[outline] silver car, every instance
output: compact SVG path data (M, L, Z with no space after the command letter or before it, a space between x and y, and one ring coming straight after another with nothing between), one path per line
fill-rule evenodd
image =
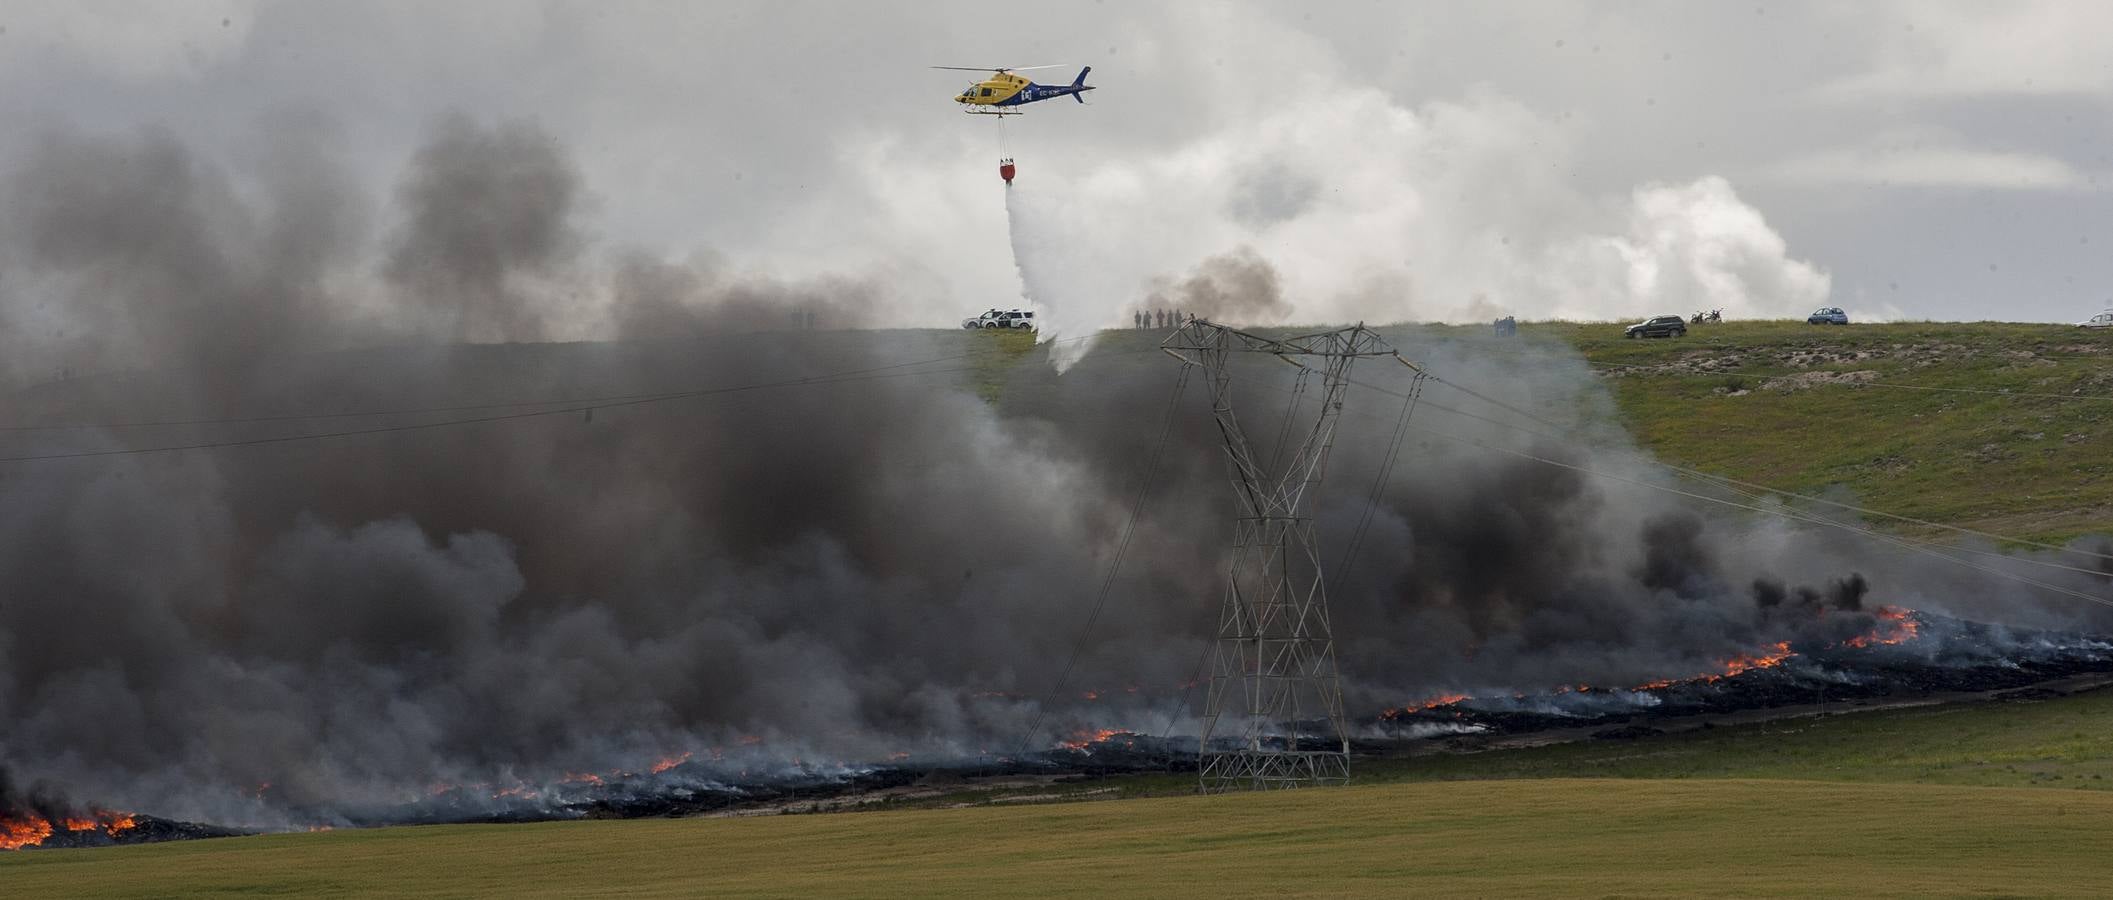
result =
M975 318L963 320L962 325L963 329L991 329L1002 328L1028 330L1035 330L1034 312L1016 309L1005 311L992 309Z

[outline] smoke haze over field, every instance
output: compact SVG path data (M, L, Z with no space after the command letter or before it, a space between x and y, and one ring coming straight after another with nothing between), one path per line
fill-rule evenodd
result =
M1147 341L1116 337L1061 376L1033 362L1012 368L995 407L970 391L958 357L984 346L963 332L788 331L786 315L838 316L888 284L765 282L598 245L579 222L562 147L530 125L447 120L412 161L401 192L365 213L334 190L328 157L289 139L278 170L304 176L239 182L164 135L53 138L8 180L5 316L24 356L77 374L14 395L9 420L108 421L404 408L773 383L862 370L886 376L514 421L259 447L11 464L1 473L0 764L79 797L222 822L317 821L416 799L427 786L527 772L603 771L706 745L853 760L1011 748L1079 633L1079 613L1110 554L1174 371ZM1333 598L1354 710L1365 713L1423 692L1662 678L1776 640L1826 639L1866 627L1875 602L1985 614L2032 625L2086 622L2074 608L1809 532L1695 511L1671 499L1415 432L1371 537ZM1216 603L1229 506L1201 394L1189 395L1123 579L1052 722L1153 727L1172 714ZM1407 328L1395 343L1459 383L1492 386L1619 449L1605 397L1582 364L1553 346L1531 366ZM11 433L9 455L295 434L344 422L270 422ZM1378 465L1394 400L1357 391L1321 520L1339 538L1359 514L1357 483ZM1161 288L1265 316L1282 305L1267 266L1236 250ZM1626 457L1555 445L1431 408L1417 424L1644 479L1659 477ZM1265 360L1240 377L1258 435L1281 416L1289 373ZM449 344L465 333L520 338L613 333L628 343ZM492 185L516 178L544 187L532 199ZM431 413L356 420L361 425L431 422Z
M1228 82L1172 108L1070 107L1020 125L1022 174L1000 209L979 122L900 130L895 96L845 105L828 140L794 141L766 97L720 67L755 62L697 52L684 32L735 33L781 60L817 35L743 6L670 11L672 42L587 6L475 11L235 5L206 29L168 12L185 52L141 31L70 26L71 6L25 7L0 40L0 75L46 70L74 105L58 114L0 78L0 113L31 123L0 139L0 423L90 423L88 428L0 432L8 458L401 426L406 430L198 451L0 463L0 781L163 815L265 825L340 820L425 797L433 785L629 767L706 746L846 761L1014 750L1072 648L1134 496L1176 371L1140 334L1085 340L1140 305L1176 307L1247 324L1618 315L1716 305L1735 316L1796 314L1825 300L1886 313L1892 299L1842 300L1832 257L1805 252L1750 193L1708 160L1609 165L1605 137L1636 113L1603 111L1591 129L1549 96L1470 84L1408 97L1268 10L1244 7L1155 29L1156 12L1108 13L1134 79L1205 70ZM1564 347L1477 342L1405 325L1387 337L1433 370L1574 426L1575 435L1537 436L1445 411L1473 401L1434 386L1361 552L1331 598L1353 713L1432 694L1681 676L1769 642L1837 640L1889 603L2026 625L2113 627L2102 615L2001 580L1476 446L1468 440L1650 483L1593 375ZM1115 592L1051 726L1183 727L1180 689L1216 614L1231 505L1201 388L1191 388ZM1399 401L1355 389L1319 515L1329 542L1352 530ZM1050 323L1034 356L1007 368L976 334L881 329L952 322L1025 293ZM281 421L274 418L767 385L775 387L424 430L413 426L542 406ZM1251 434L1274 435L1293 374L1265 360L1238 375ZM1639 52L1649 41L1588 21L1560 40ZM343 100L246 93L337 76ZM641 90L576 94L597 72ZM1847 93L1897 90L1891 77L1839 83ZM196 109L200 124L153 121L158 108ZM1400 389L1402 373L1368 366L1357 375ZM509 72L503 90L461 70ZM204 102L228 84L250 103Z

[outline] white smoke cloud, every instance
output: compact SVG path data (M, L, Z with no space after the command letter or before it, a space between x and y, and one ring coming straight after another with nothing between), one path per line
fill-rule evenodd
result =
M1630 198L1627 228L1622 235L1581 237L1552 248L1536 268L1545 280L1544 294L1558 298L1549 316L1581 320L1718 307L1734 318L1782 318L1800 316L1825 303L1832 291L1829 276L1811 265L1789 258L1784 240L1768 226L1758 210L1740 200L1727 180L1712 175L1684 185L1655 184L1638 188Z
M1198 138L1155 158L1088 161L1040 160L1023 150L1021 181L1010 203L1013 246L1030 301L1043 305L1052 335L1127 325L1153 284L1193 270L1207 259L1245 246L1277 270L1295 323L1487 320L1494 315L1599 320L1717 307L1736 317L1799 317L1831 296L1828 273L1791 255L1785 241L1721 176L1640 186L1624 197L1593 197L1570 183L1572 129L1515 102L1486 94L1408 109L1377 90L1328 88L1278 111Z

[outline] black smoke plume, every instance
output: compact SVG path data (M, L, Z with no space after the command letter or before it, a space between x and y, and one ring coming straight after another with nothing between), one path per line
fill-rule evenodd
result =
M623 247L596 254L580 204L585 190L558 142L532 125L448 120L410 160L394 204L364 211L323 142L274 131L265 170L231 173L164 135L52 137L12 166L0 220L0 315L13 356L0 421L96 426L0 433L0 456L12 457L404 427L400 430L220 449L0 463L0 765L97 803L181 818L252 824L349 821L463 784L641 767L679 752L850 760L1014 752L1077 641L1142 479L1153 478L1134 547L1041 740L1084 725L1193 728L1182 690L1215 619L1232 504L1199 379L1182 399L1162 467L1144 471L1176 371L1143 334L1115 334L1061 378L1035 352L1010 359L989 334L851 329L891 296L881 280L765 280ZM1665 477L1630 459L1605 394L1566 350L1526 366L1449 332L1399 327L1388 338L1436 370L1573 425L1586 438L1540 438L1429 407L1420 410L1361 554L1335 575L1335 626L1355 714L1439 690L1630 682L1685 673L1755 647L1868 626L1874 605L1897 604L2041 623L2083 621L2074 608L1971 573L1457 442L1462 438L1646 481ZM1398 400L1355 388L1319 511L1325 539L1341 548L1387 448ZM1282 300L1266 267L1234 253L1177 285L1183 308L1281 317ZM1239 370L1237 408L1267 445L1290 404L1292 371L1267 359ZM492 404L706 389L744 389L672 399L523 418L422 429ZM1358 376L1402 388L1406 371L1364 365ZM320 420L275 417L441 408ZM1471 402L1432 387L1433 403Z

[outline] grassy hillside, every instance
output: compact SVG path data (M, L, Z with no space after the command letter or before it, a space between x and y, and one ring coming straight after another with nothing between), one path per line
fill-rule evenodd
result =
M223 894L566 897L589 896L1280 896L1471 895L1778 896L2089 895L2113 879L2113 794L2045 790L1751 781L1711 782L1558 780L1443 783L1026 807L708 820L665 820L418 828L276 836L88 851L29 852L0 859L0 889L12 896L184 897Z
M2113 531L2113 330L2057 325L1986 323L1916 323L1834 326L1774 321L1695 325L1685 339L1626 340L1618 323L1526 323L1517 339L1492 339L1487 326L1394 326L1383 329L1412 352L1440 342L1457 351L1503 360L1509 365L1571 365L1570 347L1582 355L1612 392L1626 428L1641 444L1668 462L1801 493L1839 491L1875 509L2035 540L2060 540L2093 531ZM991 334L983 343L1002 351L981 361L978 388L995 399L998 382L1033 357L1025 335ZM1108 332L1098 346L1102 354L1150 349L1165 333L1149 330ZM1928 529L1890 525L1912 534Z
M2113 530L2113 332L2068 326L1981 323L1809 326L1799 322L1738 322L1694 327L1686 339L1624 340L1619 325L1558 323L1524 325L1522 333L1566 340L1603 372L1634 435L1665 460L1805 493L1842 485L1866 505L1892 512L2033 539L2059 539L2094 530ZM1917 389L1932 387L2007 392L2010 396Z

